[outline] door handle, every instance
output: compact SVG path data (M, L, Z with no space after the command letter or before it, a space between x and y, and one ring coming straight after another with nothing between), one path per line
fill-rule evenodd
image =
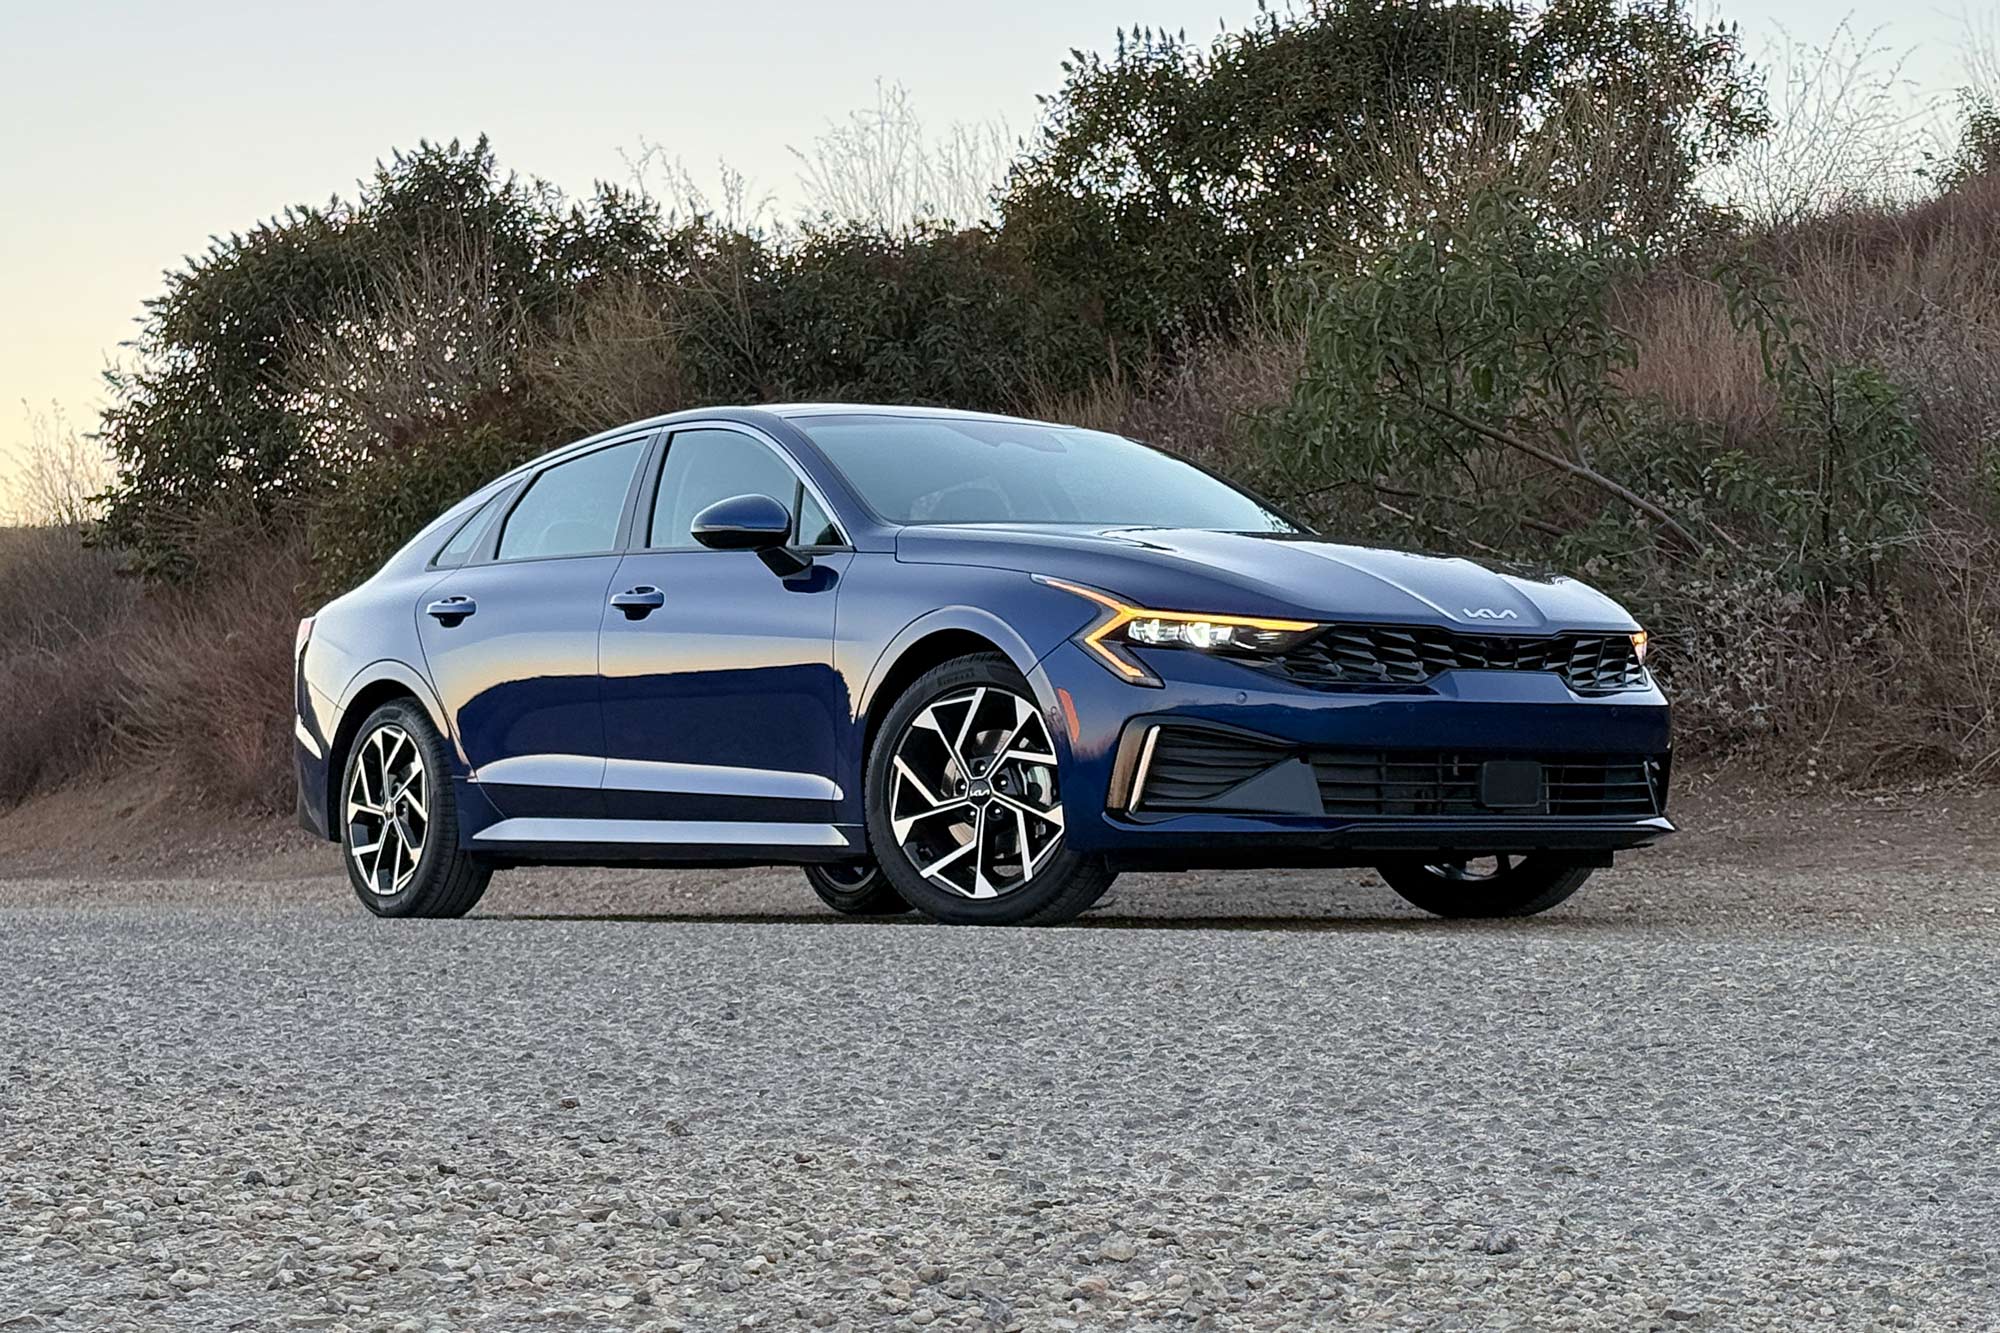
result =
M615 594L610 600L611 605L623 612L628 620L639 620L665 605L665 595L661 590L650 585L641 585L625 592Z
M426 613L447 627L455 626L476 612L477 607L474 599L466 596L453 596L432 602L425 608Z

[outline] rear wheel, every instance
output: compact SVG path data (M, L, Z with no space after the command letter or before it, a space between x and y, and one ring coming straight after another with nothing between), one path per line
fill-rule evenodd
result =
M1101 898L1115 877L1100 858L1082 856L1066 847L1058 758L1049 726L1022 674L1003 655L982 653L948 662L920 678L890 707L871 749L866 788L869 842L894 888L906 902L937 920L958 924L1057 924L1071 920Z
M1512 854L1431 862L1401 861L1378 865L1378 873L1400 896L1423 910L1447 918L1496 918L1534 915L1557 905L1575 893L1591 875L1592 868L1558 856L1540 853L1523 855Z
M459 917L478 903L490 880L490 867L461 849L443 739L421 706L400 700L380 707L364 722L345 760L341 791L343 857L354 892L369 912L388 917Z
M858 861L805 866L805 874L815 893L832 909L844 915L872 916L908 913L911 909L873 860Z

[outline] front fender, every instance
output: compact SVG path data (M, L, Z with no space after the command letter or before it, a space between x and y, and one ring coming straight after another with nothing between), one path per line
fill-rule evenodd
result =
M973 633L993 642L1037 688L1038 702L1046 708L1055 702L1051 691L1044 696L1048 682L1035 668L1041 656L1013 626L990 611L978 607L958 605L936 609L914 619L899 632L877 658L857 703L857 715L866 716L872 711L883 686L909 651L924 639L943 632Z

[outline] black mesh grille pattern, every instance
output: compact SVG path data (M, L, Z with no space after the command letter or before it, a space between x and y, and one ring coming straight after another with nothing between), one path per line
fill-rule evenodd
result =
M1652 817L1663 812L1664 767L1658 759L1642 756L1505 755L1419 751L1342 751L1297 749L1251 737L1194 728L1163 726L1144 776L1139 810L1152 813L1199 809L1279 763L1301 756L1311 764L1326 815L1336 817L1457 816L1595 816ZM1532 759L1542 765L1541 799L1537 805L1494 809L1481 801L1481 769L1488 759Z
M1548 636L1476 635L1437 628L1358 625L1335 625L1303 644L1267 660L1269 669L1307 686L1366 684L1416 685L1452 668L1558 672L1578 694L1606 693L1643 687L1646 677L1629 637L1623 634L1577 633Z

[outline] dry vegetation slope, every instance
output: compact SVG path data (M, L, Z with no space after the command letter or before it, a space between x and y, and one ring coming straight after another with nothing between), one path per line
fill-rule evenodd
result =
M196 592L144 587L121 573L114 554L88 548L74 526L0 528L0 803L77 780L135 770L217 803L270 811L289 810L291 645L303 566L283 547L246 550L236 574Z
M218 804L287 810L291 648L296 615L366 570L465 487L545 444L618 419L723 399L858 397L1004 407L1128 432L1273 489L1344 498L1306 505L1333 533L1564 563L1630 601L1653 623L1689 758L1739 757L1799 780L1859 781L1993 766L2000 580L2000 114L1973 98L1964 157L1922 202L1792 210L1784 223L1739 236L1693 190L1698 171L1762 132L1734 38L1700 29L1676 6L1621 9L1626 26L1600 32L1591 4L1553 4L1532 25L1508 7L1431 10L1332 4L1265 16L1200 57L1180 39L1151 34L1067 70L1047 137L1024 147L985 227L858 222L777 234L663 212L652 199L609 191L576 205L500 172L485 141L399 154L352 203L288 212L169 276L102 427L122 465L102 512L74 437L57 433L36 469L39 524L0 530L0 802L133 768ZM1627 476L1719 542L1699 562L1592 491L1507 457L1470 485L1449 470L1400 476L1398 451L1326 462L1282 435L1329 350L1298 287L1338 291L1402 239L1370 231L1386 216L1443 217L1483 180L1526 189L1564 247L1604 218L1645 261L1609 287L1613 339L1633 346L1597 388L1654 434L1609 433ZM1300 69L1344 69L1370 97L1408 94L1380 57L1411 24L1453 51L1467 21L1506 58L1431 71L1447 81L1544 68L1543 115L1522 117L1513 85L1469 91L1465 125L1345 156L1327 147L1330 179L1214 181L1205 242L1110 169L1126 150L1163 153L1161 180L1328 131L1361 94L1301 79ZM1820 358L1876 375L1921 454L1882 472L1914 521L1869 527L1870 485L1833 475L1844 417L1806 429L1712 274L1747 258L1771 277ZM1198 133L1135 145L1118 139L1128 98ZM1562 80L1578 58L1597 62L1614 94L1580 98ZM1258 284L1246 284L1230 248L1247 236L1269 253ZM1493 370L1475 350L1441 361L1462 390ZM1757 503L1724 495L1735 458L1760 478ZM128 547L118 556L84 544L97 512ZM1786 557L1800 512L1829 526ZM1346 199L1354 235L1327 226L1327 199ZM1458 515L1517 513L1510 534ZM1271 86L1313 88L1319 102L1272 99ZM1411 169L1444 144L1451 170ZM1255 144L1213 149L1208 136L1248 133ZM1348 417L1337 410L1307 425L1331 436ZM1502 282L1525 263L1509 249L1493 270ZM118 572L126 558L160 578L142 582Z
M1994 752L1991 721L2000 702L2000 548L1993 519L2000 455L2000 180L1990 177L1914 207L1856 209L1793 226L1759 242L1821 337L1845 353L1884 364L1912 392L1931 474L1927 524L1891 603L1869 613L1737 603L1724 588L1707 590L1715 623L1738 634L1743 651L1731 661L1671 661L1694 753L1748 753L1800 774L1859 780L1942 764L1984 773ZM225 563L230 573L187 592L121 577L114 554L88 548L71 523L0 529L0 800L135 766L226 804L288 809L290 636L311 579L296 545L251 539ZM1048 403L1050 414L1129 432L1226 466L1245 417L1283 402L1301 361L1297 337L1269 327L1209 348L1139 390L1117 385ZM1734 330L1712 288L1694 279L1664 279L1633 295L1622 314L1643 347L1633 385L1687 417L1715 424L1728 445L1753 449L1772 431L1776 404L1751 338Z

